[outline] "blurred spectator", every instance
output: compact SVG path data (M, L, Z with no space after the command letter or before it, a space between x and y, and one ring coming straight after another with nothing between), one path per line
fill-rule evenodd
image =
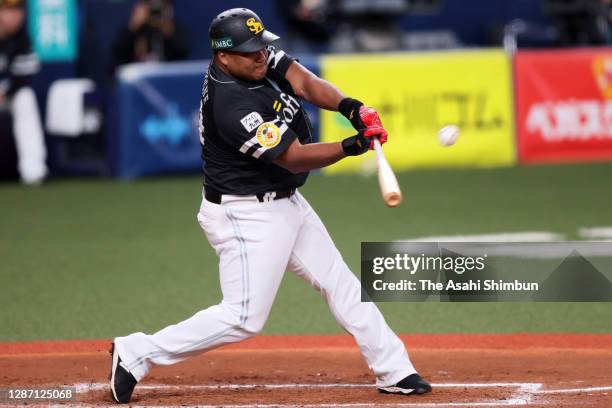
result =
M607 43L608 31L608 13L609 1L605 0L546 0L545 7L547 13L552 19L559 31L559 42L561 46L599 45Z
M139 0L134 6L128 27L117 38L114 45L115 61L115 66L136 62L159 61L173 61L186 59L188 55L187 35L185 29L175 21L172 0Z
M307 53L321 53L326 51L329 45L329 41L333 30L333 25L330 19L332 0L278 0L277 5L278 11L287 23L288 27L288 32L281 39L283 48L291 49L294 54Z
M0 0L0 110L4 116L10 116L12 120L12 129L17 155L17 168L23 184L36 185L42 183L48 172L46 164L46 150L38 106L33 90L28 85L30 77L39 72L40 66L38 59L31 50L31 44L26 30L24 5L22 0ZM7 137L3 132L0 137Z
M606 33L606 41L608 44L612 44L612 30L610 30L610 26L612 25L612 0L602 0L605 15Z
M360 51L369 52L399 50L404 48L403 33L397 20L408 12L409 0L334 0L335 13L342 22L333 40L332 47L333 52L351 52Z

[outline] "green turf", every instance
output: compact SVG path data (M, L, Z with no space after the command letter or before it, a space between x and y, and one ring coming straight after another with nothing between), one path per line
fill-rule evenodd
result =
M33 190L14 184L0 184L0 341L108 337L139 331L150 332L183 319L201 309L220 300L217 261L195 219L200 197L200 177L150 179L132 183L84 180L57 181ZM311 177L303 192L324 221L349 265L358 272L360 242L393 240L418 236L543 230L566 234L571 240L579 227L612 225L612 164L550 166L479 170L413 171L399 175L406 202L397 209L388 209L380 202L376 179L357 176ZM612 332L612 303L452 303L387 303L379 304L391 326L399 332ZM318 294L294 276L286 276L264 333L272 334L341 333Z

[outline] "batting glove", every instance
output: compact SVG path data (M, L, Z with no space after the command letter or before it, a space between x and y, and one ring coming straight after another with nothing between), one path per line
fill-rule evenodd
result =
M347 156L355 156L360 155L366 152L370 149L374 149L374 137L378 138L382 146L387 141L388 135L387 131L383 128L379 126L372 126L367 128L359 130L359 132L355 135L345 139L342 142L342 149Z
M370 107L366 107L362 102L352 98L344 98L340 103L338 109L351 123L356 130L360 130L372 126L376 126L383 127L382 123L376 110Z

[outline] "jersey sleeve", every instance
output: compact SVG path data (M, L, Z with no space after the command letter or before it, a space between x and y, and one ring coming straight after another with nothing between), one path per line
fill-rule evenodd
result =
M297 134L288 127L286 123L277 116L274 111L263 108L248 96L235 91L232 98L227 98L218 105L215 120L219 132L225 141L241 153L266 162L271 162L287 149L290 144L297 138Z
M296 59L282 50L277 49L273 46L267 46L268 56L268 69L273 71L283 79L289 67Z
M7 88L5 92L8 97L12 97L19 89L28 84L32 76L36 75L40 69L40 64L38 58L32 51L31 44L26 31L23 29L18 32L15 40L17 45L15 49L15 53L12 57L9 69L10 76L4 86Z

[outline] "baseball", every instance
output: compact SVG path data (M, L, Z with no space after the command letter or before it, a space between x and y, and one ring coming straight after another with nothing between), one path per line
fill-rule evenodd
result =
M438 135L438 139L440 143L444 146L449 146L454 145L459 135L459 128L454 125L448 125L439 130Z

